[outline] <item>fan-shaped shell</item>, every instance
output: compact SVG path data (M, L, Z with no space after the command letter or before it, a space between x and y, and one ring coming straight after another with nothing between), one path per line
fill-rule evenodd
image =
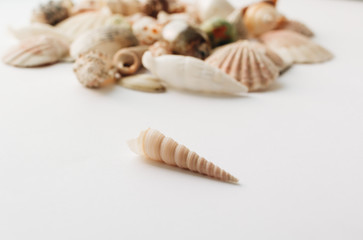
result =
M138 46L134 47L126 48L120 50L114 55L113 59L113 63L117 68L122 75L130 75L135 73L141 68L142 64L141 62L143 54L148 50L148 46Z
M101 12L87 12L79 14L78 14L67 19L56 25L56 27L57 31L66 36L70 38L72 41L84 33L90 30L105 26L108 21L110 17L110 14Z
M73 69L75 73L77 78L80 82L83 85L90 88L97 88L105 86L114 83L116 79L120 77L116 72L116 69L113 67L111 59L102 53L102 52L92 51L78 57L73 65Z
M304 63L314 63L323 62L332 59L333 55L327 50L319 45L315 43L310 39L302 35L292 31L286 30L274 30L266 33L260 36L260 40L272 50L278 54L285 62Z
M287 69L292 66L293 63L291 62L286 63L279 55L267 47L267 46L256 41L251 41L252 46L254 46L254 48L267 56L276 66L279 70L281 72L285 71Z
M3 58L4 63L18 67L35 67L50 64L57 62L67 55L69 48L67 44L56 38L47 36L36 36L36 37L24 39L15 47L11 49L7 52Z
M296 32L303 35L307 37L313 37L314 35L314 33L304 24L300 22L295 20L290 20L286 19L283 21L278 25L277 29L282 30L288 30Z
M204 61L209 64L220 69L246 86L251 91L264 90L278 77L279 71L275 64L264 54L257 50L254 44L247 40L243 40L232 44L227 45L218 49L208 58Z
M243 16L243 20L248 32L252 36L258 36L266 32L276 28L280 21L282 21L284 18L276 9L273 5L267 2L261 2L254 4L250 5L245 11Z
M211 18L215 18L216 17L221 18L225 18L234 11L234 7L226 0L198 0L197 2L197 6L199 14L199 16L203 22Z
M38 8L34 9L33 14L32 12L31 22L36 22L54 25L62 21L70 16L72 6L73 6L72 2L69 0L62 0L60 1L49 1L48 3L40 5Z
M171 138L167 137L157 130L152 129L148 129L141 132L138 138L129 142L129 146L131 150L152 160L162 162L166 164L195 172L227 182L238 183L238 179L219 167L208 161L194 152L190 151L187 147L178 143Z
M247 91L247 88L243 85L237 82L237 81L220 70L208 64L203 61L193 57L189 57L178 55L165 55L154 58L150 52L146 52L143 57L142 61L144 66L168 85L174 88L178 89L204 93L225 94L229 94L231 95Z
M112 13L120 14L125 16L129 16L139 12L141 11L141 5L139 1L135 0L107 0L106 2L108 7Z
M107 26L92 30L85 33L78 38L72 43L70 51L72 57L77 58L81 54L83 54L89 51L96 50L101 51L109 56L113 56L119 49L133 46L137 45L138 41L129 28L124 26Z

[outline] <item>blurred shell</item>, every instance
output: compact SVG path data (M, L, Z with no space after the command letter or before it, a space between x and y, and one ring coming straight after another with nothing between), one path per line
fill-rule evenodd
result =
M107 5L111 12L115 14L120 14L125 16L129 16L139 12L141 11L141 5L139 1L135 0L107 0Z
M141 62L143 54L148 50L148 46L137 46L135 47L125 48L120 50L114 55L113 59L113 63L121 74L124 75L128 75L136 73L141 67L142 66L142 62Z
M75 5L72 9L72 15L74 15L86 12L93 11L98 11L104 7L105 5L104 1L100 0L82 0L82 1Z
M217 17L220 18L225 18L234 11L234 7L226 0L197 0L197 6L199 14L200 20L205 21L211 18Z
M258 36L266 32L276 28L278 25L284 18L276 9L273 5L267 2L260 2L255 4L250 5L245 11L243 16L243 20L248 32L252 36Z
M264 54L257 50L254 44L247 40L243 40L232 44L229 44L216 50L205 62L220 69L246 86L251 91L255 91L267 89L272 82L278 77L279 71L275 64Z
M131 29L131 25L128 22L122 15L118 14L113 14L107 21L105 25L106 26L123 26L127 27Z
M260 36L260 40L266 45L273 51L277 53L285 62L304 63L314 63L323 62L332 59L333 55L327 50L314 42L308 38L298 33L287 30L274 30L266 33Z
M226 20L235 27L236 31L236 37L238 40L241 39L247 39L248 37L248 32L246 27L243 21L243 10L241 9L236 9L236 10L231 13L231 14L227 16Z
M144 66L169 86L178 89L204 93L225 94L233 95L239 93L247 91L247 88L243 85L237 82L237 81L220 70L196 58L177 55L165 55L158 57L153 57L150 52L146 52L143 57L142 61Z
M191 151L183 145L180 144L156 130L152 129L148 129L141 132L138 138L133 140L129 141L129 146L131 150L152 160L162 162L169 165L185 169L212 177L226 182L237 183L238 179L233 176L204 158Z
M83 85L90 88L97 88L106 86L111 84L115 82L116 78L121 77L116 73L116 69L113 66L111 60L107 56L100 52L92 51L78 57L73 66L73 69L75 73L77 78L80 82Z
M136 37L134 36L132 32L128 27L120 26L106 26L86 32L74 41L71 46L70 53L73 58L77 58L81 54L83 54L89 51L96 50L100 51L106 54L106 55L113 56L119 49L134 46L138 44Z
M142 5L141 11L147 15L156 18L159 12L164 11L168 13L175 13L184 12L185 10L185 5L181 3L177 0L145 0L145 1Z
M191 56L202 59L204 59L210 55L211 48L209 40L207 35L201 30L188 24L189 23L179 20L174 20L166 25L163 29L162 34L163 39L168 42L173 53L182 55Z
M152 54L155 57L163 55L172 54L172 51L169 43L165 41L158 41L153 44L153 45L149 47L149 50Z
M57 31L64 35L68 36L72 41L74 40L85 32L94 29L104 26L105 26L110 17L110 14L98 12L86 12L74 16L67 19L62 22L56 26Z
M38 8L34 9L32 14L31 21L32 22L36 22L43 23L51 25L55 25L60 22L69 17L71 12L71 9L73 5L71 1L69 0L64 0L60 1L49 1L48 3L40 5Z
M161 39L161 35L162 27L155 19L151 17L145 16L136 21L132 26L133 33L134 33L140 44L145 45L151 45L155 42Z
M307 37L313 37L314 35L314 33L304 24L298 21L292 20L288 20L286 19L279 24L277 28L279 30L288 30L296 32L301 34Z
M157 18L157 22L162 25L164 26L170 22L175 20L179 20L184 21L191 25L198 25L198 19L191 15L187 13L177 13L171 14L164 12L166 11L162 11L158 13Z
M237 33L235 27L227 21L223 19L219 18L213 18L206 21L202 24L201 28L208 36L210 41L213 48L219 46L230 43L234 41L235 41Z
M67 44L56 38L47 36L35 36L37 37L28 38L21 41L16 47L12 48L5 54L3 58L3 62L10 65L18 67L36 67L51 64L59 61L68 54L69 48Z
M150 74L135 74L137 75L126 76L128 77L123 77L119 82L120 85L126 88L139 91L148 92L160 93L166 91L166 89L162 84L159 79Z

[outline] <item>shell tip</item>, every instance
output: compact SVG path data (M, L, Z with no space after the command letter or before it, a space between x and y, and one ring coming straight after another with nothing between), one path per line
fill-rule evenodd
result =
M128 141L127 142L129 147L131 151L132 151L136 154L140 154L139 153L137 145L137 139L132 139Z

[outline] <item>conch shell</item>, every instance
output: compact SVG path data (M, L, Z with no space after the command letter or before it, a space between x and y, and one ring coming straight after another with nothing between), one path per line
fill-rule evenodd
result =
M307 37L292 31L286 30L274 30L261 35L259 39L272 50L278 54L285 62L304 63L315 63L327 61L333 58L333 55L329 51L317 44Z
M141 5L139 1L135 0L107 0L107 5L111 12L115 14L120 14L124 16L128 16L132 15L141 11Z
M44 5L40 5L38 8L33 11L32 15L31 22L36 22L43 23L51 25L55 25L60 22L69 17L71 12L71 9L73 5L71 1L69 0L62 0L60 1L50 1Z
M264 54L259 51L253 43L247 40L242 40L235 43L229 44L216 50L210 57L205 60L205 62L220 69L246 86L251 91L266 90L272 82L279 76L279 70L273 62Z
M178 55L165 55L158 57L153 57L150 52L146 52L142 58L143 65L155 75L168 85L177 89L206 93L232 95L247 91L247 88L243 85L239 83L234 79L226 74L222 71L208 64L203 61L193 57L189 57Z
M243 16L243 20L246 27L250 36L258 36L268 31L275 29L278 25L284 18L276 9L274 5L268 2L258 2L260 3L253 4L247 7L244 12Z
M233 6L227 1L229 0L198 0L197 2L197 6L199 14L200 20L205 21L211 18L215 18L216 17L221 18L225 18L235 10Z
M135 73L139 70L142 65L142 64L141 60L144 53L148 50L148 46L137 46L135 47L125 48L120 50L114 55L113 59L113 63L117 68L122 75L130 75Z
M314 33L304 24L300 22L295 20L290 20L286 19L280 23L276 29L281 30L288 30L296 32L303 35L307 37L313 37L314 35Z
M106 55L113 56L119 49L133 46L137 45L138 41L129 28L125 26L108 26L86 32L74 41L71 46L70 53L72 57L76 59L80 55L92 50L96 50L104 52Z
M28 38L23 40L15 47L11 49L7 52L3 58L3 62L10 65L18 67L36 67L50 64L55 63L59 61L68 55L69 48L68 44L63 42L57 38L46 36L34 36L36 37Z
M141 132L137 139L129 141L129 146L132 151L136 153L144 156L152 160L162 162L166 164L199 173L225 182L238 183L238 179L219 167L208 161L194 152L190 151L187 147L178 143L171 138L167 137L157 130L152 129L148 129Z

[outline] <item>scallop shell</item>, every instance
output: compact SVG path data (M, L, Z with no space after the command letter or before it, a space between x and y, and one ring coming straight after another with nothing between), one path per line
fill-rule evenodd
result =
M107 0L106 2L108 7L112 13L120 14L125 16L129 16L139 12L141 11L141 5L139 1L135 0Z
M245 25L248 31L251 36L258 36L266 32L276 28L281 21L285 18L280 14L272 4L268 2L258 2L260 3L253 4L247 7L244 12L243 19Z
M101 51L109 56L113 56L119 49L134 46L138 43L136 38L128 27L122 26L107 26L92 30L87 32L82 35L73 42L71 46L70 53L73 58L77 58L81 54L83 54L89 51L96 50Z
M64 0L60 1L49 1L48 3L40 5L38 8L34 9L33 14L32 12L31 22L36 22L43 23L51 25L55 25L60 22L69 17L70 15L71 9L73 5L71 1L69 0Z
M152 160L162 162L166 164L195 172L230 183L238 183L238 179L219 167L208 161L204 158L193 152L186 147L167 137L157 130L152 129L148 129L141 132L137 139L129 141L129 146L131 150Z
M98 12L86 12L74 16L67 19L56 25L56 27L57 31L66 36L70 38L72 41L84 33L90 30L105 26L108 21L110 17L110 14Z
M276 53L270 49L266 46L258 42L253 41L253 43L251 40L251 44L253 44L255 49L266 55L276 66L279 70L281 72L285 71L287 69L292 66L293 63L291 62L286 62Z
M226 20L235 27L237 35L238 36L236 36L238 40L241 39L247 39L248 37L248 32L243 20L243 10L241 9L236 9L236 10L231 13L231 14L227 16Z
M135 47L125 48L120 50L114 55L113 59L113 63L117 68L122 75L130 75L136 73L140 68L142 66L142 62L141 62L143 54L148 50L148 46L137 46Z
M75 73L77 78L80 82L83 85L90 88L97 88L106 86L114 83L116 79L121 77L116 73L116 69L113 67L112 62L108 57L101 52L92 51L78 57L73 66L73 69Z
M327 61L333 58L333 55L327 50L319 45L315 43L310 39L298 33L287 30L274 30L266 33L260 36L260 40L272 50L278 54L285 62L304 63L315 63Z
M132 26L133 33L134 33L140 44L145 45L151 45L155 42L161 39L161 35L162 27L154 18L147 16L145 16L136 21Z
M10 65L18 67L36 67L51 64L59 61L68 54L69 47L67 44L56 38L47 36L35 36L37 37L28 38L23 40L15 47L11 49L7 52L3 58L3 62Z
M304 24L298 21L293 20L289 20L285 19L287 20L281 22L277 28L277 29L282 30L288 30L296 32L303 35L307 37L313 37L314 35L314 33Z
M275 64L264 54L257 50L254 44L247 40L242 40L235 43L227 45L216 50L210 57L205 60L205 62L220 69L246 86L251 91L255 91L267 89L272 82L278 77L279 71Z
M222 71L196 58L177 55L165 55L158 57L153 57L151 52L146 52L142 58L143 65L155 75L168 85L177 89L206 93L234 95L235 94L247 91L247 88L243 85L239 83L234 79L226 74Z
M197 2L197 6L199 14L200 20L205 21L211 18L215 18L216 17L221 18L225 18L235 10L233 6L226 0L198 0Z
M127 88L134 90L146 92L161 93L166 91L166 89L160 81L159 79L150 74L136 74L131 76L123 77L119 82L119 84L124 87Z

